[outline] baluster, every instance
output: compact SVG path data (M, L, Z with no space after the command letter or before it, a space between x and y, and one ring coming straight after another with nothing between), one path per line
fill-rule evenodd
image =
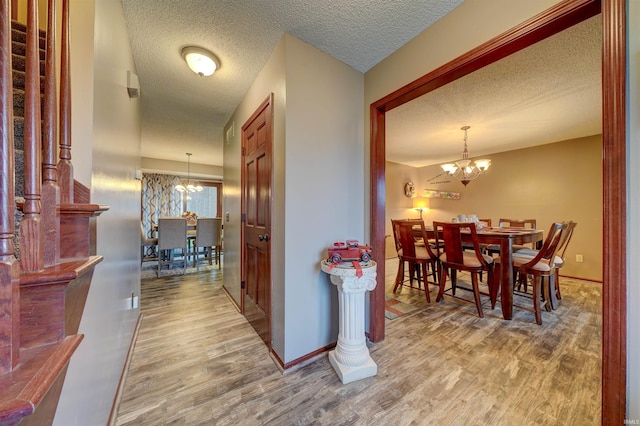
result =
M57 181L56 155L57 143L57 122L55 53L56 33L56 0L48 0L47 35L45 71L44 110L43 158L42 167L43 180L42 185L42 221L44 236L44 266L50 266L59 263L60 257L60 221L57 211L57 206L60 202L60 191Z
M69 0L62 0L61 58L60 97L60 138L59 161L57 167L58 184L60 189L60 201L64 204L69 204L74 202L73 189L74 191L73 167L71 161L71 98L70 75L69 16Z
M12 84L11 43L10 36L11 28L9 0L0 0L0 313L0 373L11 371L19 362L19 264L15 258L14 237L15 221L14 217L15 207L15 172L13 122L13 103Z
M40 80L39 41L37 0L28 0L27 13L27 30L25 84L24 161L25 166L24 175L24 200L23 210L24 216L20 224L20 264L23 272L37 272L44 268L41 211L41 149Z

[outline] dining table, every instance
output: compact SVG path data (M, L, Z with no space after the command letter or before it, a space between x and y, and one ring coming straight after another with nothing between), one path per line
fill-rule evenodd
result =
M477 237L480 245L486 245L491 244L500 246L500 270L495 272L499 275L500 290L501 294L500 300L503 318L507 320L512 319L513 311L513 270L512 266L514 245L530 244L531 243L538 247L543 240L543 230L520 228L494 227L486 227L481 229L477 229ZM471 242L471 233L468 231L462 233L462 242ZM434 232L432 227L426 227L427 234L428 238L434 238ZM420 228L414 228L416 237L420 235Z

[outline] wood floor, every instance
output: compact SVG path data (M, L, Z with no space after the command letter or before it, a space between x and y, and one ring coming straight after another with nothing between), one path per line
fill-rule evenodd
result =
M386 341L371 346L371 355L378 366L378 375L345 385L341 383L325 356L293 372L283 375L268 355L266 347L244 318L236 311L221 289L222 272L214 270L202 274L142 280L142 308L143 318L116 421L117 425L499 425L595 425L600 423L601 385L601 285L562 278L563 303L557 311L543 313L543 326L536 325L532 313L515 308L513 321L503 321L499 307L493 310L485 303L485 319L480 319L473 304L446 297L443 302L427 304L422 291L404 288L394 297L417 305L421 309L387 322ZM394 296L391 289L397 265L394 259L387 262L387 295ZM432 302L437 293L432 286Z

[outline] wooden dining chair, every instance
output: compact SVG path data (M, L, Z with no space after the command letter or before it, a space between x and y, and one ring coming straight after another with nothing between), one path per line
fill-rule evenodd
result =
M199 256L201 248L204 255L204 260L208 262L211 266L214 259L220 270L221 265L220 260L221 237L222 229L222 218L198 218L195 233L195 238L192 250L192 254L197 271L199 271L200 258Z
M422 280L427 302L430 303L429 276L429 267L433 278L433 284L437 284L438 256L437 251L430 245L425 226L423 220L397 220L391 219L399 262L394 289L394 293L406 282L404 265L408 262L409 268L409 281L412 288L413 276L414 268L421 268L421 274L417 277L419 289L420 278ZM420 237L416 237L416 233L415 229L420 229L419 233Z
M478 219L478 221L482 223L485 227L489 227L489 229L492 225L492 221L489 217L484 219ZM474 250L473 245L472 243L463 243L463 249L465 250L469 250L473 251ZM486 253L487 251L487 245L485 244L481 244L480 246L481 252ZM479 277L480 281L484 280L483 279L483 274L484 273L480 272ZM477 231L480 228L476 227Z
M468 299L459 297L455 294L458 288L473 292L475 304L480 318L484 317L479 286L479 272L486 272L492 309L494 308L497 297L497 284L494 279L494 262L492 256L482 253L478 239L475 223L461 223L433 222L433 227L437 244L441 241L444 243L444 252L439 255L440 267L439 291L436 301L441 301L445 293L458 299L469 301ZM457 271L465 271L471 274L471 289L457 285ZM469 232L473 251L463 250L463 232ZM446 290L446 282L449 269L451 277L451 287Z
M499 226L500 227L523 228L536 229L536 225L537 223L536 219L514 219L500 218L498 222Z
M577 225L577 223L573 221L566 222L567 228L562 237L556 254L555 263L557 270L555 276L555 291L550 291L550 301L552 309L556 309L559 304L558 301L562 299L560 288L559 275L559 271L565 263L566 255L566 251L573 234L574 230ZM537 249L522 249L517 252L519 256L529 256L534 257L541 251ZM523 287L525 292L527 291L527 283L525 279L523 283L518 283L519 289Z
M524 281L530 276L532 277L532 292L531 297L533 301L533 309L535 320L538 325L542 325L541 308L541 304L547 311L551 311L552 307L550 301L551 295L555 290L555 276L557 273L558 250L569 227L567 223L556 222L552 224L545 240L537 255L533 257L520 254L517 252L513 254L512 267L519 272L519 280ZM495 263L500 262L499 257Z
M160 276L161 269L165 266L169 266L178 263L182 263L183 267L183 274L186 273L186 269L188 260L187 229L187 223L186 219L177 217L169 218L158 218L158 276ZM176 254L176 250L180 250L181 259L177 258Z
M141 249L141 263L150 261L154 261L158 259L157 252L158 238L150 237L146 235L142 221L140 223Z
M399 263L399 268L402 268L402 272L404 277L404 272L405 262L408 268L409 286L413 288L413 282L415 278L418 282L418 288L420 288L420 267L416 268L416 265L410 262L400 260L401 249L402 247L399 238L398 233L394 225L394 219L391 220L392 225L392 229L394 240L396 252L399 258L399 262L402 262L402 264ZM408 218L402 220L412 221L418 224L424 220L420 219L412 219ZM423 245L423 241L417 241L414 243L418 246ZM403 286L406 281L407 280L403 280ZM400 218L395 220L401 220Z
M536 229L537 223L536 219L516 219L500 218L498 222L498 226L502 228L517 228ZM491 255L500 254L500 246L498 245L492 244L485 247L485 252ZM533 249L536 247L532 244L531 246L527 245L513 245L513 251L515 252L522 249Z

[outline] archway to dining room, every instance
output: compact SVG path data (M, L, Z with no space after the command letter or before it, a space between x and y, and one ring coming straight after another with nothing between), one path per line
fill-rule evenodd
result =
M371 105L371 143L370 147L371 169L371 242L374 252L383 254L385 243L385 222L385 113L392 109L495 61L599 13L602 13L603 49L603 153L604 208L608 219L603 222L603 339L602 368L602 423L622 423L625 413L625 372L626 308L624 296L625 271L626 245L626 199L618 194L625 194L626 177L625 160L625 56L625 1L619 0L602 4L598 1L567 1L556 6L390 94ZM379 262L378 285L371 295L370 337L373 342L384 340L384 281L384 262Z

